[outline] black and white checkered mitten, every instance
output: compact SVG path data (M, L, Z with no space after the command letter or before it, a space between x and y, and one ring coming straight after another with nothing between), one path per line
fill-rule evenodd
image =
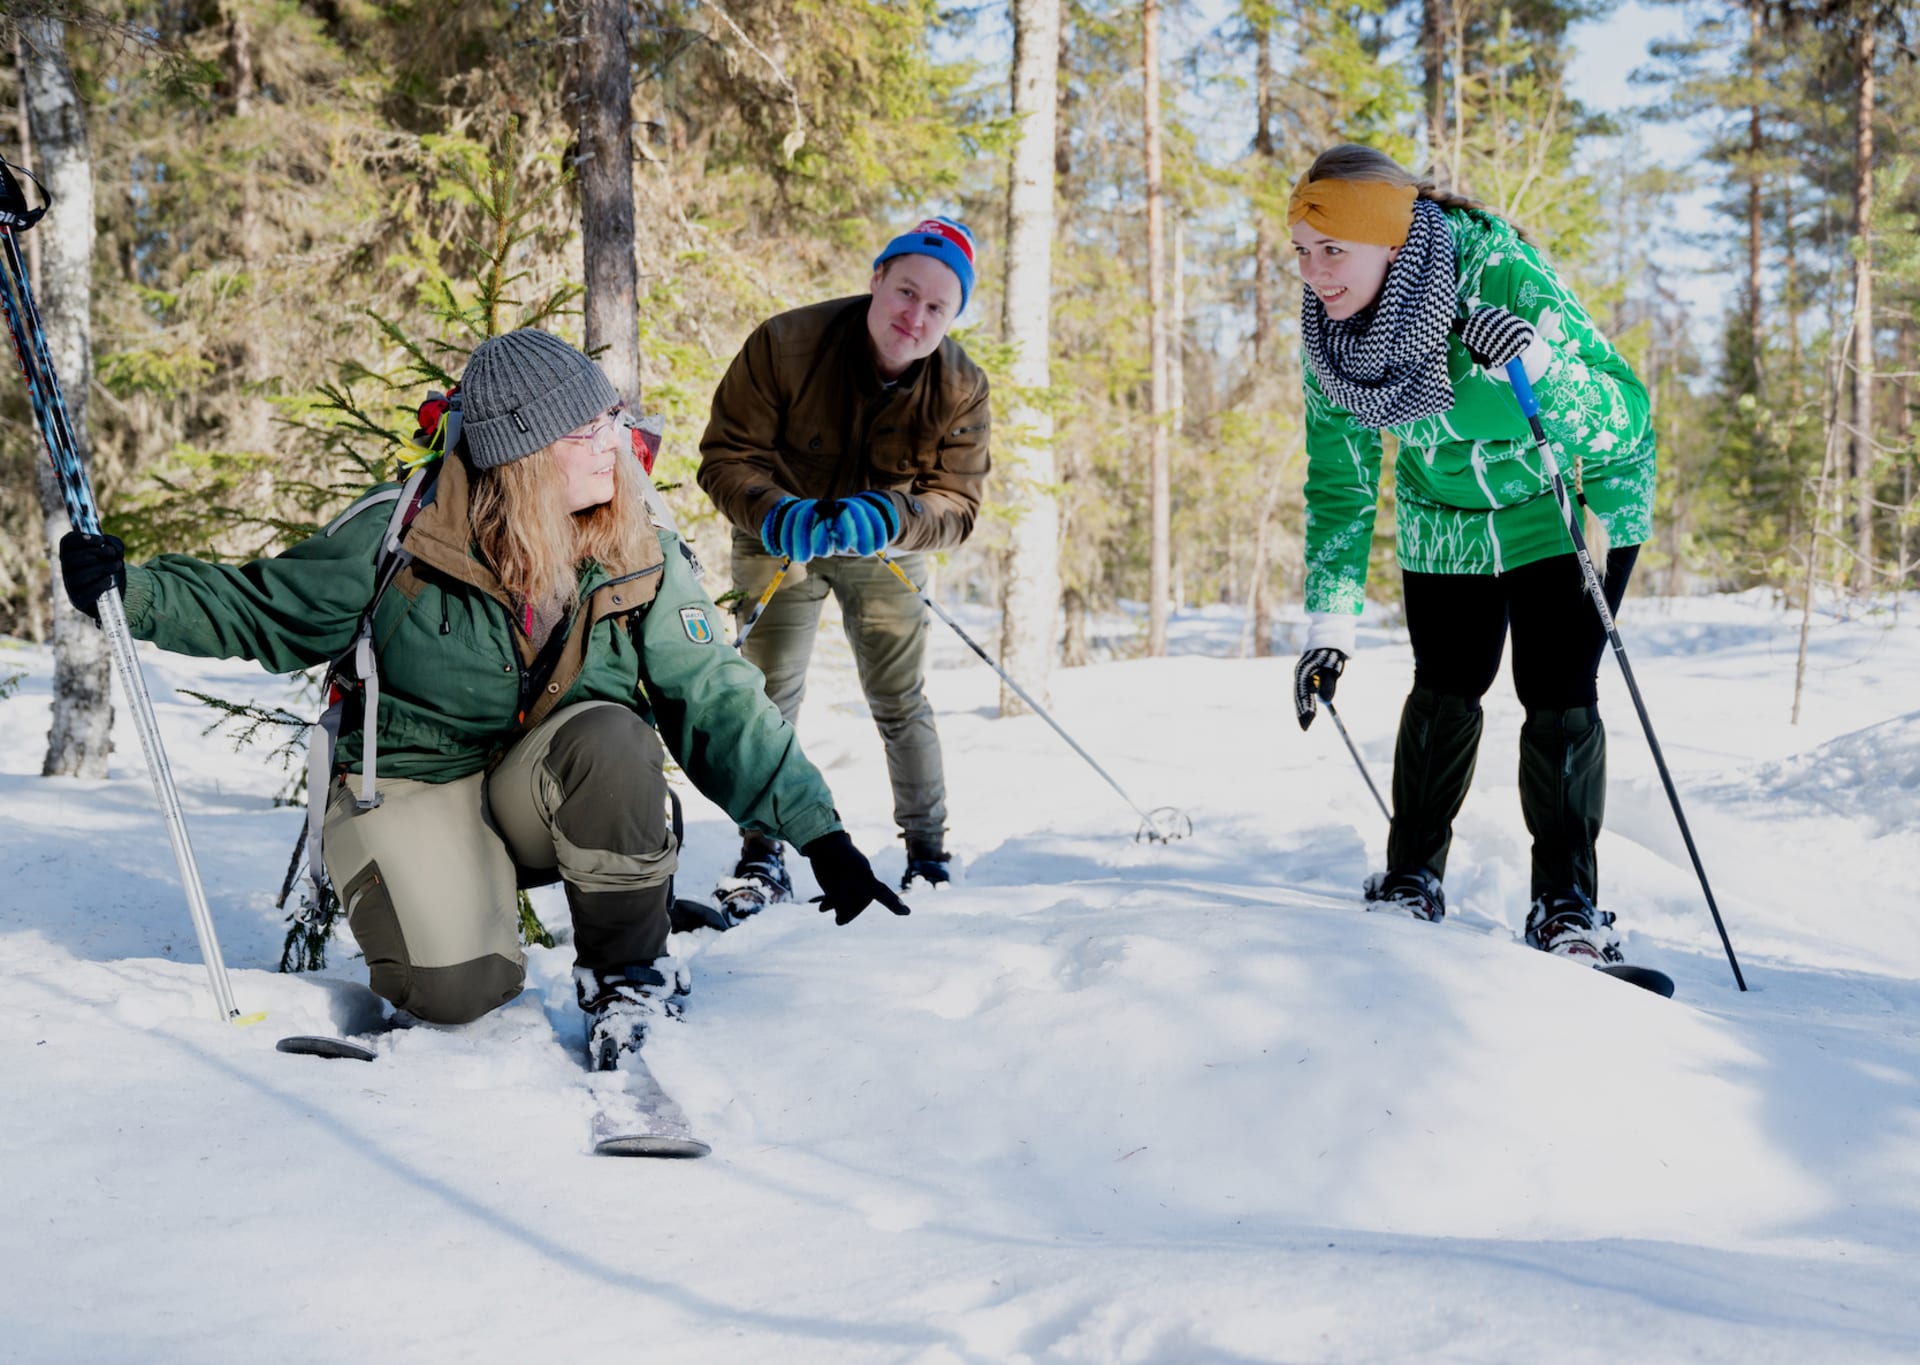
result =
M1488 368L1503 369L1513 360L1524 356L1537 337L1536 329L1527 320L1505 309L1489 305L1484 305L1473 310L1461 330L1462 341L1476 363Z

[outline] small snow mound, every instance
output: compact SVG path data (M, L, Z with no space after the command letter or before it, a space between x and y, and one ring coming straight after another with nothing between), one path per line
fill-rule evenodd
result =
M1755 784L1769 800L1806 800L1834 812L1871 823L1878 837L1920 826L1920 803L1910 798L1920 795L1920 710L1850 733L1800 755L1760 767Z

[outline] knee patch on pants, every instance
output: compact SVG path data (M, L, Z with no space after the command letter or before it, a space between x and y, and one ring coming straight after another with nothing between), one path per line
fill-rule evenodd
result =
M598 706L582 710L559 728L548 748L543 765L564 796L554 814L555 831L576 847L620 854L655 854L669 842L663 774L665 749L653 728L626 707Z
M428 1023L465 1024L516 998L525 984L524 963L494 953L448 966L419 967L409 957L401 923L378 863L369 863L340 894L350 927L368 962L370 987L376 994Z

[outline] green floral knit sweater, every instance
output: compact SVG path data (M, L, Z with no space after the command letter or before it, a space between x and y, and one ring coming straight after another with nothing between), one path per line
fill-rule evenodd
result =
M1545 345L1527 361L1546 430L1572 492L1576 481L1616 547L1641 543L1650 535L1656 464L1647 390L1546 262L1502 220L1472 210L1450 209L1445 215L1455 243L1460 317L1481 304L1503 307L1531 321ZM1410 572L1496 574L1572 549L1535 444L1505 377L1474 364L1457 336L1449 336L1447 364L1455 401L1448 411L1386 428L1396 436L1396 543L1400 565ZM1309 613L1355 617L1363 607L1382 462L1382 437L1327 399L1309 367L1304 367L1307 446L1305 599Z

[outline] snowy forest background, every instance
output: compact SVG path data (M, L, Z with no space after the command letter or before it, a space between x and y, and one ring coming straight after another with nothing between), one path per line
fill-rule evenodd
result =
M711 562L725 559L715 514L689 479L712 387L749 328L773 311L862 288L875 246L922 211L945 210L973 224L982 242L982 281L958 334L997 378L996 472L983 532L943 568L942 592L1016 615L1005 642L1015 671L1043 687L1054 662L1089 658L1088 616L1124 600L1148 604L1137 652L1164 654L1169 608L1229 603L1247 612L1243 651L1269 652L1274 611L1297 593L1302 485L1295 276L1280 216L1287 188L1316 150L1341 138L1372 142L1531 226L1650 386L1663 452L1657 530L1638 581L1659 594L1771 587L1791 606L1821 594L1894 600L1920 566L1913 421L1920 192L1905 133L1920 117L1908 3L1693 4L1635 72L1638 112L1597 114L1568 93L1576 27L1606 16L1607 0L1215 4L777 0L760 4L287 4L227 0L169 6L7 3L0 99L17 112L0 145L65 188L48 227L28 236L51 329L62 334L106 520L138 556L165 549L248 557L294 540L370 476L439 365L454 373L479 332L536 318L602 348L621 388L670 420L662 472L675 508ZM57 629L48 585L46 462L18 387L0 387L0 633L46 641ZM1684 121L1698 155L1668 166L1647 153L1650 127ZM1680 229L1705 195L1708 225ZM1373 579L1390 607L1396 575Z

